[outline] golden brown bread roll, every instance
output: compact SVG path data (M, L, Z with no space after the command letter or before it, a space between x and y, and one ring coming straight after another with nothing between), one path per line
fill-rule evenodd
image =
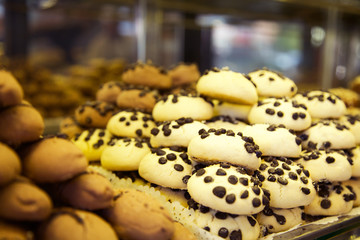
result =
M21 86L15 78L10 72L4 70L0 70L0 107L4 107L9 106L20 104L24 96L23 90Z
M0 110L0 141L4 142L10 145L17 145L22 143L34 141L39 139L43 133L44 129L44 121L42 117L38 111L30 105L24 104L20 104L14 106L8 107Z
M50 215L52 208L52 202L50 198L47 193L26 179L22 178L16 180L5 186L0 189L0 218L11 220L26 221L37 221L46 219Z
M98 240L102 239L107 240L116 240L118 239L114 230L110 224L100 217L94 213L87 211L64 207L64 208L55 209L49 218L39 227L38 232L38 240Z
M20 159L14 150L9 147L6 145L0 142L0 186L2 186L8 183L14 179L15 179L15 177L19 175L21 171L21 164Z
M88 161L80 149L69 140L56 137L48 137L27 145L21 149L20 156L23 162L23 174L38 183L51 183L65 181L85 171L88 165Z
M173 221L165 208L155 199L146 193L133 189L118 189L118 190L114 198L115 201L113 207L106 209L102 211L104 218L110 222L121 239L142 240L146 239L149 240L168 240L173 236L174 230L174 226Z
M106 125L108 121L112 116L116 109L114 104L101 101L89 101L79 106L75 111L75 118L76 120L81 126L91 128L106 128Z

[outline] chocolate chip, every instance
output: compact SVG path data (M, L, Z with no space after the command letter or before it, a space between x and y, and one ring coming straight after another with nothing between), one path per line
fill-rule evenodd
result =
M232 175L231 174L228 178L228 182L234 185L237 184L238 180L238 178L236 176Z
M248 190L245 190L240 196L241 199L244 199L248 198L249 194Z
M137 129L135 132L138 137L141 137L142 135L142 130L141 129Z
M240 229L239 230L235 230L230 233L230 239L233 240L239 240L243 239L242 233Z
M297 180L298 178L297 174L293 172L289 172L288 174L289 178L293 180Z
M327 199L323 199L320 204L323 209L327 209L331 207L331 201Z
M254 198L252 201L252 203L253 207L257 208L257 207L261 206L261 200L258 198Z
M302 119L305 119L306 118L306 114L304 113L299 113L299 117Z
M174 167L175 170L180 172L184 170L184 167L183 166L179 164L175 164Z
M158 161L160 165L161 164L166 164L167 160L163 157L160 157Z
M173 161L176 160L177 157L176 156L174 153L170 153L166 155L166 157L169 161Z
M201 176L206 173L205 169L202 168L200 169L196 172L196 176Z
M299 118L299 114L297 113L293 113L292 116L293 119L296 120Z
M298 137L297 138L296 136L295 141L297 145L301 145L302 141L302 139Z
M216 187L212 189L214 190L212 191L214 195L220 198L222 198L226 195L226 191L225 187L219 186Z
M275 114L275 110L270 108L267 108L265 111L266 113L270 115L274 115Z
M242 177L240 177L239 180L240 183L245 186L248 186L249 182L248 178Z
M189 179L191 176L190 175L186 175L182 178L182 182L185 184L187 184Z
M259 170L263 171L267 169L266 168L268 167L266 164L262 163L259 168Z
M281 111L278 111L277 114L278 117L283 117L284 115L285 114Z
M311 192L309 188L303 187L302 186L301 191L306 195L310 194L310 192Z
M204 182L207 183L213 182L214 180L211 176L207 176L204 178Z
M236 198L235 194L231 194L227 195L225 199L227 203L231 204L235 202Z
M282 177L278 177L277 181L281 184L283 185L287 185L288 184L288 180Z
M271 176L268 176L267 180L271 182L275 182L276 181L276 177L273 175L269 175Z
M283 169L279 168L276 168L275 170L275 174L279 175L283 175L284 173Z
M223 227L219 229L218 234L220 237L224 238L228 237L229 233L228 229L224 227Z
M329 164L334 163L335 162L335 158L329 156L326 158L326 162Z
M221 176L225 176L226 175L226 171L220 168L216 171L216 175Z
M288 164L284 163L282 163L282 168L289 171L290 170L291 170L290 166Z
M253 185L252 190L256 195L260 195L261 191L259 187L258 186L254 186Z

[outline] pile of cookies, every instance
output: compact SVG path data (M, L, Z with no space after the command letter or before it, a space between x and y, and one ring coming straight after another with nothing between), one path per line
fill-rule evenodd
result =
M91 239L104 239L108 240L127 239L195 239L192 233L185 228L181 223L175 222L163 204L149 194L128 188L114 189L109 179L89 168L89 161L86 155L71 141L64 136L43 136L44 126L44 121L41 115L31 104L24 100L24 93L22 87L10 72L2 70L0 74L0 209L0 239L12 239L27 240L38 239L42 240Z
M158 192L175 206L182 205L181 214L176 206L170 210L172 217L191 229L199 239L256 239L267 234L281 232L303 223L312 217L341 215L360 205L359 140L360 117L347 108L354 105L328 91L314 90L300 93L295 82L280 73L265 68L242 74L226 68L221 69L215 68L200 74L195 65L180 64L172 69L165 70L152 64L137 63L124 71L121 82L108 82L100 87L93 102L88 102L78 107L73 116L63 120L60 130L80 148L94 168L112 180L113 185L121 186L122 179L131 179L135 188L148 189L150 193Z

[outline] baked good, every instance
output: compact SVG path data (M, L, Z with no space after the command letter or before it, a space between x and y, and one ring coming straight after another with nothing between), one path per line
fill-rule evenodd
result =
M213 115L216 116L228 116L234 119L243 121L247 122L249 113L252 107L252 105L243 104L239 104L221 101L217 100L213 100L214 108Z
M87 102L79 106L75 111L75 118L76 120L81 126L89 128L106 128L107 123L112 116L116 111L116 108L114 104L106 102L94 101L87 101Z
M265 123L278 125L282 124L287 128L292 130L299 131L307 129L311 124L311 118L309 113L306 108L303 104L299 104L294 100L287 98L266 98L261 100L256 104L254 104L249 113L248 117L248 121L252 124L261 123Z
M189 159L185 149L181 148L154 148L151 152L144 156L140 162L138 171L140 176L150 182L162 186L177 189L186 189L187 185L187 181L190 176L192 172L192 163Z
M308 205L304 206L304 212L309 215L316 216L331 216L344 214L350 212L353 206L353 203L355 198L355 194L348 189L343 183L339 182L334 182L323 181L319 182L315 182L316 195L313 201Z
M117 113L111 117L106 127L107 130L112 134L118 137L151 137L150 132L152 128L156 126L151 114L145 113L138 111L124 110Z
M20 152L20 157L23 163L23 174L34 181L40 183L50 183L64 181L70 179L80 173L85 171L88 165L88 161L85 156L78 147L69 140L57 137L47 137L23 147Z
M242 132L245 136L252 137L255 143L259 146L259 150L262 152L262 156L292 157L299 157L302 149L301 146L302 140L298 137L290 130L281 125L277 126L273 124L255 124L253 125L249 125L244 128Z
M172 238L171 236L171 240L197 240L197 239L193 233L187 229L184 225L179 222L175 221L174 224L174 232Z
M77 134L79 134L86 129L82 128L76 121L74 116L67 116L69 117L64 117L61 121L59 125L59 133L64 134L70 139L74 137Z
M358 93L360 93L360 85L359 87L360 79L360 75L357 75L355 78L350 81L349 86L350 89Z
M218 129L223 128L228 130L232 130L235 133L242 132L243 130L248 124L242 121L238 120L235 119L227 115L219 115L214 117L213 117L210 119L205 121L206 126L210 127L208 128Z
M153 109L157 99L157 96L155 91L151 91L148 89L123 89L118 95L116 101L117 106L122 109L133 109L149 113L151 113Z
M32 231L27 229L19 224L11 223L7 221L1 221L0 219L0 233L1 239L6 240L33 240L35 239L34 234Z
M312 118L317 118L321 119L330 118L338 118L345 114L346 110L346 106L344 102L337 96L329 92L317 90L309 91L303 93L299 93L294 96L294 98L297 102L306 106L308 111Z
M356 146L356 147L349 149L345 149L344 152L348 158L351 164L352 173L351 174L352 177L360 177L360 146Z
M199 131L199 135L193 138L189 143L188 150L188 154L191 159L197 162L208 164L212 163L225 162L241 166L255 170L260 166L260 161L261 151L259 151L259 147L254 142L252 138L247 136L243 136L241 132L235 134L232 130L218 129L213 129L205 130L206 129Z
M267 190L270 194L270 202L269 206L273 208L294 208L310 204L313 200L316 193L309 172L300 165L293 162L287 158L263 157L261 165L256 173L257 177L262 183L262 188Z
M302 152L301 157L297 162L303 165L305 169L310 172L310 178L314 181L328 180L332 182L337 181L344 181L349 179L352 175L352 159L347 156L343 151L335 150L328 150L306 150Z
M113 200L114 191L110 181L102 175L94 172L87 172L80 174L69 180L58 184L56 187L56 198L60 200L64 203L78 209L91 210L97 210L106 208L111 207Z
M257 92L260 97L290 97L294 96L297 92L297 87L294 81L280 73L266 68L258 69L248 73L247 75L249 76L251 81L256 85Z
M180 63L168 70L168 75L171 77L172 81L172 86L175 87L188 84L195 83L200 77L200 73L197 64L193 63L185 64L187 63Z
M232 214L247 215L255 214L263 210L265 206L269 203L269 200L260 186L260 181L248 174L246 170L240 167L236 167L225 164L214 164L198 170L189 178L187 185L190 196L197 202L212 209Z
M224 212L216 211L204 206L200 206L198 210L195 211L195 223L198 227L203 229L209 232L214 236L219 237L213 239L224 239L231 240L238 239L255 240L259 238L260 232L260 226L256 219L253 216L229 214Z
M85 130L79 134L76 134L71 140L83 153L89 162L92 161L99 161L102 153L107 144L109 143L113 136L112 135L108 130L99 128L93 128Z
M87 211L66 207L61 207L54 210L51 215L46 221L42 222L37 232L38 232L37 239L42 240L71 240L75 239L90 240L106 239L111 240L117 240L118 238L114 230L111 225L102 218L93 212Z
M117 81L109 81L100 85L99 89L96 92L96 100L99 101L110 102L108 103L116 104L116 102L118 95L122 90L122 83Z
M359 145L360 143L360 115L358 115L346 114L339 118L339 122L343 124L348 127L348 128L352 133L354 135L356 144Z
M348 127L335 120L320 120L320 121L312 123L310 127L306 130L302 132L299 136L302 140L302 145L303 149L347 149L352 148L356 146L355 139L354 135L351 132Z
M0 160L0 186L2 186L10 182L14 179L19 175L20 175L21 169L21 164L20 159L16 152L8 146L7 145L0 142L0 153L1 151Z
M174 226L173 221L168 212L156 199L145 193L134 189L118 189L114 198L114 204L113 206L102 211L102 215L107 221L111 223L120 239L125 239L142 240L146 239L151 240L166 240L170 239L174 233Z
M186 118L192 118L195 120L203 120L210 119L213 114L213 108L212 104L208 102L203 98L197 95L185 94L170 94L160 99L155 105L152 112L153 117L157 121L169 121L176 120L183 117Z
M1 109L0 110L0 141L1 141L9 145L16 145L37 140L42 136L45 127L43 118L37 110L31 106L27 104L21 104Z
M358 93L350 89L346 88L339 87L337 88L331 88L330 87L329 92L339 97L344 102L347 107L354 107L359 106L360 101L360 97Z
M0 107L5 107L19 104L22 102L24 95L23 89L19 83L15 78L12 73L9 72L5 70L0 70Z
M159 67L157 67L149 63L146 64L139 62L133 66L131 66L123 72L122 77L123 82L128 84L146 86L151 88L160 89L169 89L172 85L172 80L167 71Z
M254 84L249 80L242 74L237 72L232 71L227 68L220 69L214 68L202 74L196 86L196 90L202 95L221 100L234 103L243 104L253 104L257 102L258 96Z
M296 207L296 208L285 209L273 208L266 208L261 212L258 214L256 218L260 225L265 227L267 232L271 233L275 233L288 230L289 229L295 226L300 224L304 221L302 217L303 215L303 211L300 207Z
M360 179L356 177L352 177L351 179L342 182L344 186L346 186L351 192L355 194L355 198L353 202L353 206L354 208L360 206Z
M188 147L190 140L194 137L198 135L199 130L204 129L208 129L208 127L203 123L199 121L195 121L191 118L181 118L176 120L170 121L166 121L159 124L151 130L150 143L152 147L164 147L177 146Z
M17 180L13 181L0 189L0 218L9 220L22 221L40 221L46 219L50 214L53 206L50 198L46 192L37 186L32 183L27 179L23 178L18 178Z
M138 170L140 162L143 157L150 152L149 142L148 139L142 138L122 138L118 139L112 139L104 149L102 153L100 158L102 167L109 170L116 171L133 171Z

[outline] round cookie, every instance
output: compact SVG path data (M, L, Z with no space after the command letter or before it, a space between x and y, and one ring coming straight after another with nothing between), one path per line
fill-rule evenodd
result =
M354 198L353 206L354 208L360 206L360 179L355 177L352 177L351 179L342 182L344 186L346 186L349 190L355 194L355 200Z
M306 214L314 216L332 216L344 214L350 212L353 206L353 203L355 198L355 194L350 191L343 183L339 182L332 182L325 181L327 182L317 182L314 184L316 191L316 195L314 199L310 204L305 206L304 211Z
M96 93L96 100L99 101L107 102L109 103L116 104L116 102L118 95L122 90L122 86L121 82L114 81L110 81L100 85L100 86Z
M348 128L348 127L334 120L321 120L312 124L311 123L311 127L301 133L299 136L302 140L302 145L303 149L345 149L352 148L356 145L354 136Z
M90 240L104 239L111 240L117 240L118 238L115 231L110 224L93 212L86 211L67 207L63 207L54 210L51 215L46 221L42 222L38 230L38 240L71 240L75 239Z
M64 181L70 179L80 173L85 171L88 165L88 161L85 156L78 147L69 140L56 137L48 137L23 147L19 152L23 165L23 174L38 183L50 183Z
M181 148L156 148L152 149L152 152L144 156L140 162L138 171L140 176L150 182L158 185L175 189L186 189L187 185L187 181L192 173L192 163L189 159L187 153Z
M195 83L200 77L200 73L197 64L193 63L190 64L180 63L179 64L169 70L168 73L172 80L172 87L176 87L188 84Z
M125 70L122 75L122 80L124 83L136 85L146 86L151 88L162 89L169 89L172 85L172 80L168 73L163 69L150 64L139 63Z
M12 149L6 145L0 142L0 154L1 152L0 159L0 186L2 186L10 182L14 179L16 178L16 176L20 175L21 169L21 164L20 159L16 152Z
M360 143L360 115L345 114L339 118L339 122L342 124L346 125L350 131L351 131L355 138L355 142L358 146Z
M114 113L115 113L116 109L115 105L111 103L98 101L89 101L79 106L75 111L75 118L76 120L81 126L91 128L105 128L107 124L107 123Z
M109 132L116 136L121 137L151 137L150 130L156 126L152 116L153 115L137 111L124 110L117 113L111 117L106 127Z
M249 80L242 74L237 72L231 71L225 68L221 69L213 68L202 75L196 85L196 90L202 95L221 100L234 103L243 104L255 104L258 100L258 96L254 84Z
M327 150L309 150L302 152L301 157L297 162L303 165L305 169L310 172L310 177L313 181L317 181L326 180L333 182L334 181L344 181L350 179L352 172L352 159L346 155L343 151Z
M294 163L290 160L285 158L264 157L258 171L256 173L258 178L262 183L262 187L270 193L270 207L277 208L293 208L303 206L311 203L316 195L315 190L313 186L311 178L309 176L309 172L300 165Z
M234 119L238 120L247 121L249 113L252 107L252 105L238 104L221 101L217 100L213 100L214 106L214 116L228 116Z
M31 106L27 104L21 104L5 108L0 110L0 141L1 141L9 145L20 145L18 144L34 141L39 139L43 133L45 126L43 118L37 110Z
M351 159L351 167L352 171L351 176L354 177L360 177L360 146L356 146L356 147L349 149L345 149L344 151L347 156Z
M133 171L138 170L141 159L147 154L150 153L149 143L147 139L135 138L122 138L118 139L112 139L104 149L102 153L100 158L102 167L108 170L117 171Z
M248 215L254 214L262 211L269 202L269 200L260 186L259 187L260 182L246 172L246 170L240 167L236 167L225 164L214 164L200 169L189 178L187 185L190 196L197 202L216 210L233 214Z
M151 113L156 103L157 98L156 97L156 93L155 91L151 91L148 89L123 89L118 95L116 101L117 106L122 109L132 109L141 111L149 113Z
M249 125L244 128L242 132L245 135L253 138L255 143L259 146L259 150L262 152L262 156L292 157L296 158L300 156L301 150L301 146L302 140L298 137L290 130L287 129L283 126L279 126L267 124L255 124L253 125Z
M199 130L204 129L209 129L206 125L198 121L195 121L191 118L181 118L176 120L170 121L166 121L161 123L156 127L151 130L150 143L152 147L164 147L177 146L188 147L190 141L193 137L198 136Z
M5 186L0 189L0 217L5 219L19 221L40 221L46 219L50 215L52 208L52 202L50 198L46 192L26 179L20 178L16 180Z
M231 130L236 133L240 132L244 131L243 130L248 124L239 120L237 120L229 116L225 115L219 115L205 121L205 124L210 128L218 129L223 128L229 130Z
M263 226L266 228L267 232L274 233L285 231L293 227L302 223L303 221L303 210L299 207L295 207L297 208L284 209L270 208L266 208L261 212L257 215L257 220L261 226Z
M70 139L74 137L77 134L79 134L86 129L82 128L76 121L74 116L70 116L62 119L59 126L59 133L64 134Z
M216 211L204 206L200 206L198 210L195 211L195 225L209 232L220 239L224 239L231 240L238 239L255 240L259 238L260 232L260 225L254 217L250 215L240 215L228 214L224 212Z
M260 97L290 97L294 96L297 92L297 87L293 80L290 79L282 74L278 72L273 71L266 68L255 70L247 74L250 78L252 82L256 85L257 92Z
M307 129L311 124L311 119L310 115L303 104L299 104L295 101L291 99L285 98L268 98L261 100L251 108L248 116L248 120L251 124L262 123L275 124L277 125L282 124L287 128L292 130L299 131Z
M102 215L114 228L120 239L125 239L142 240L146 239L153 240L170 240L174 232L174 226L173 221L168 212L156 199L145 193L134 189L118 189L116 194L114 197L114 202L113 206L102 211Z
M94 129L89 129L85 130L79 134L76 134L71 140L83 153L90 163L91 160L92 161L99 161L101 157L101 155L106 146L113 136L112 135L109 131L105 129L93 128Z
M317 118L321 119L330 118L338 118L345 114L346 110L346 106L344 102L337 96L329 92L317 90L305 92L303 93L299 93L294 96L294 99L298 101L298 103L306 105L308 111L312 118Z
M0 107L4 107L16 105L21 103L23 99L24 95L23 90L20 84L19 83L11 73L5 70L0 70Z
M176 120L183 117L186 118L192 118L195 120L203 120L210 119L213 115L213 108L212 104L208 102L203 98L199 96L195 95L187 94L171 94L160 99L155 105L152 112L153 117L157 121L169 121Z

